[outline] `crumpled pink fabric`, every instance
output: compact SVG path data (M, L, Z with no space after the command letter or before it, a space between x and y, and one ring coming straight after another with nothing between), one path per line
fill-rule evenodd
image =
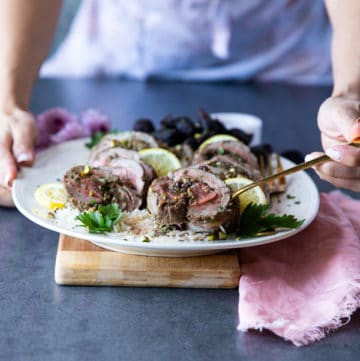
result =
M240 254L242 276L239 287L239 330L244 331L251 329L267 329L298 346L305 345L325 337L328 332L334 330L348 322L351 315L360 305L360 201L353 199L337 191L320 195L320 210L312 224L302 232L286 240L263 246L243 249Z

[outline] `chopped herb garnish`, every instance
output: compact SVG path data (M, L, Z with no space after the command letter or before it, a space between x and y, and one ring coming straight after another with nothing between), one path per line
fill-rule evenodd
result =
M114 134L118 133L118 130L116 129L109 132L105 132L99 131L92 134L90 142L85 144L86 147L90 149L91 149L100 143L100 142L105 135L111 133L109 134L114 133Z
M177 230L177 227L174 225L158 225L158 233L161 234L165 235L166 234L169 232L176 230Z
M221 147L217 149L217 154L220 155L224 155L225 152L223 148L222 149Z
M97 210L93 211L87 211L83 212L74 219L79 221L83 224L80 226L86 227L90 233L102 234L112 231L114 225L118 222L122 215L122 213L119 208L117 204L113 204L103 205L99 205Z
M91 149L96 146L96 145L100 143L101 139L103 138L106 133L104 132L98 131L100 132L95 132L91 137L91 138L90 142L85 144L86 147L90 149Z
M278 216L272 213L267 213L271 205L258 205L251 203L246 206L242 214L240 222L239 230L237 235L241 237L252 237L256 236L259 232L269 232L274 231L279 228L284 229L292 229L297 228L303 224L304 220L299 220L292 215L285 214L281 216Z
M142 242L149 243L150 241L149 237L145 236L142 238Z
M296 196L289 194L287 194L286 197L288 199L295 199L296 197Z

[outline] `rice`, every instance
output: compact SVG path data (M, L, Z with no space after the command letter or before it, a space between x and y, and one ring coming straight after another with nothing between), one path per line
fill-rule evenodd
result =
M124 212L119 222L114 228L113 232L107 233L104 237L119 240L119 243L124 241L144 243L145 242L151 242L152 244L173 245L181 243L210 242L207 237L209 233L201 232L172 230L164 234L159 234L159 227L152 216L145 210L137 209L131 212ZM52 222L57 225L65 228L75 230L81 234L87 234L88 232L85 228L81 226L81 222L74 219L81 213L69 204L65 207L57 210L47 215L47 220Z

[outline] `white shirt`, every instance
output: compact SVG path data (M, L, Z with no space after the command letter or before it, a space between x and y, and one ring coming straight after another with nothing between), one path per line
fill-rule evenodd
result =
M315 84L331 84L330 42L331 31L322 0L83 0L68 35L53 57L44 64L41 70L41 76L91 77L96 76L121 76L140 79L155 78L205 81L236 80L282 81L294 83Z

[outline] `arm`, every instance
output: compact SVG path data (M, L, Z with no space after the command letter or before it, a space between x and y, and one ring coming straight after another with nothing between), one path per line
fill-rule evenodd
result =
M32 88L37 76L40 66L50 47L61 5L61 0L0 0L0 130L0 170L0 186L10 186L17 173L17 166L21 164L30 165L34 158L34 149L35 130L33 117L27 112Z
M344 96L356 100L360 100L360 9L360 2L357 0L346 0L345 2L341 0L326 0L326 4L333 30L332 58L333 62L333 71L334 83L333 96Z
M318 116L318 123L321 133L322 142L324 150L334 161L319 166L315 169L321 178L330 182L336 186L350 189L356 191L360 191L360 149L346 145L356 139L360 140L360 20L360 0L325 0L333 30L332 53L333 75L334 83L332 96L324 102L320 108ZM313 153L311 157L319 154Z

